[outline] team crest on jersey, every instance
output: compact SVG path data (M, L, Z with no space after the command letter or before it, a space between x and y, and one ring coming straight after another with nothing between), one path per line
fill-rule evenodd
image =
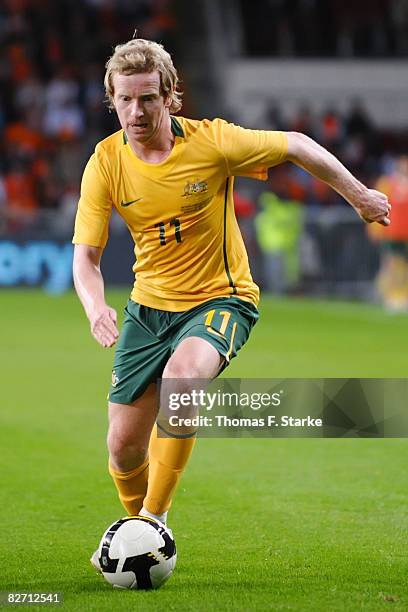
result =
M119 378L116 373L115 370L112 370L112 387L116 387L119 382L120 382Z
M203 193L206 193L208 189L208 182L199 178L196 178L192 181L188 181L184 188L184 192L182 197L186 197Z

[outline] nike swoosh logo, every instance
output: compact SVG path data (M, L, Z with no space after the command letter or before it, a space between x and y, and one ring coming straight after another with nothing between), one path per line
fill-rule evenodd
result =
M141 200L143 198L139 198L134 200L126 202L122 201L121 204L122 207L126 207L137 202Z

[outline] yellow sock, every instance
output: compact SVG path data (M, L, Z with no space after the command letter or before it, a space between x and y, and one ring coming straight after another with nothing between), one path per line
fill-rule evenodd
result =
M170 508L172 497L193 449L196 439L195 437L183 439L167 438L162 438L157 436L157 426L154 426L151 436L149 447L149 477L147 493L143 505L151 514L159 515L165 512Z
M137 515L141 509L143 504L143 500L146 494L148 482L149 470L149 458L144 463L136 468L127 472L121 472L117 471L109 464L109 470L119 494L119 499L129 515Z

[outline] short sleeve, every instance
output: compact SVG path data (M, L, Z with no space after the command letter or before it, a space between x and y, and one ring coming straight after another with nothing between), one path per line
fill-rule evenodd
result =
M267 169L283 162L287 159L288 144L286 134L280 131L270 131L246 129L222 120L214 120L215 136L217 144L226 161L228 176L247 176L263 180L267 178Z
M74 237L72 242L76 244L84 244L104 248L108 238L109 222L112 210L112 205L106 169L102 165L101 157L95 152L88 161L83 174L81 185L81 191L75 223Z

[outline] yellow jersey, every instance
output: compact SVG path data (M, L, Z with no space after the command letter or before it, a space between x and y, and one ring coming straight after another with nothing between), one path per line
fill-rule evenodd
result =
M125 132L121 130L98 143L84 171L75 225L74 243L104 248L107 242L110 216L114 206L126 223L135 243L135 281L131 296L134 301L146 306L162 310L175 312L187 310L213 298L235 296L258 305L259 289L252 279L246 252L234 211L233 194L234 176L249 176L263 180L267 178L267 168L285 161L287 154L287 138L283 132L253 130L245 129L220 119L199 121L180 117L171 117L172 130L175 136L174 146L169 156L159 164L147 163L138 158L128 142Z

